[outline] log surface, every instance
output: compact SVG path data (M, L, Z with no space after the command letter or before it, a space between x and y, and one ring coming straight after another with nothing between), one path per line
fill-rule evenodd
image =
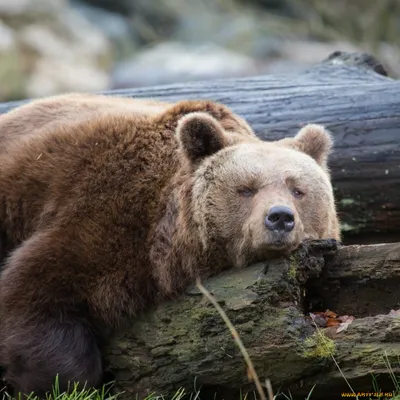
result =
M325 344L321 340L312 321L306 315L313 300L323 308L333 295L337 300L333 310L341 315L352 315L356 318L347 330L336 334L336 328L322 328L323 338L330 343L336 360L356 391L372 390L371 373L380 374L381 390L390 390L387 360L395 373L400 373L400 317L388 316L389 310L400 308L400 292L393 287L392 297L382 292L378 308L370 292L371 288L384 287L389 277L395 280L398 289L400 281L400 244L384 244L375 246L343 246L335 252L330 248L305 245L292 256L255 265L246 269L233 272L229 271L204 283L207 289L215 296L237 329L262 380L271 379L274 389L289 390L297 398L304 398L316 382L313 399L340 399L340 391L349 391ZM107 350L108 369L116 376L118 390L124 390L126 400L138 393L143 396L150 392L169 394L183 386L189 393L202 386L226 393L252 388L247 379L245 364L228 330L216 310L202 296L196 287L191 287L180 300L166 303L140 317L130 328L114 336ZM316 280L325 291L332 291L331 296L312 291ZM359 302L353 304L354 298L347 293L355 292Z
M365 54L349 54L337 52L322 63L302 73L295 75L260 76L247 78L188 83L110 92L106 94L143 98L148 97L172 101L197 98L210 99L224 103L249 121L258 136L266 140L272 140L294 135L300 127L307 123L322 123L334 134L335 148L330 163L343 233L350 234L390 233L399 240L400 212L400 95L400 82L384 76L385 71L378 61ZM20 104L20 102L0 104L0 114Z

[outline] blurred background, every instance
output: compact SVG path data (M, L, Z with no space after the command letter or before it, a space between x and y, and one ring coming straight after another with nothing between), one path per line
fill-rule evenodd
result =
M392 77L400 77L400 0L129 0L0 0L0 101L5 101L51 95L70 91L93 92L105 90L226 77L238 77L269 73L296 72L320 61L336 50L349 51L366 51L375 55L386 67Z

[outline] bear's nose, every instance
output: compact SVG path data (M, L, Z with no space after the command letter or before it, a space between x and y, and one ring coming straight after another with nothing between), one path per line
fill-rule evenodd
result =
M276 206L271 208L265 220L265 224L268 229L272 231L288 232L292 231L295 225L295 221L294 214L290 208L282 206Z

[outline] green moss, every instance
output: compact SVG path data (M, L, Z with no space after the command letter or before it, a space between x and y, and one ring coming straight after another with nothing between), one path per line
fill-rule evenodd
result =
M196 321L200 321L204 319L206 317L214 316L218 313L217 312L214 308L208 307L201 307L197 308L196 308L190 311L190 318Z
M296 258L292 255L289 260L290 260L290 264L289 269L287 274L289 279L294 280L295 280L297 272L297 263Z
M329 338L321 331L317 331L311 336L304 340L304 349L303 356L307 358L330 358L334 354L336 349L334 341Z
M357 203L354 199L350 198L345 198L341 199L339 203L341 204L339 205L345 206L343 207L353 205Z
M352 349L351 358L355 360L359 360L358 363L360 367L367 366L371 368L390 368L390 365L398 365L399 360L400 348L400 344L388 343L383 343L379 344L360 344L356 346Z
M18 100L25 97L26 75L22 67L22 60L21 60L17 50L7 52L5 51L0 53L0 57L1 61L0 66L0 99L4 101Z
M358 227L350 225L350 224L343 222L340 225L341 231L344 232L353 231L357 231L358 229Z
M235 283L232 283L228 284L222 285L222 288L227 289L235 288L236 287Z

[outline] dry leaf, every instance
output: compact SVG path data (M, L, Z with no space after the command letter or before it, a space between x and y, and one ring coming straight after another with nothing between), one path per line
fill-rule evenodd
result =
M326 310L325 313L326 316L330 318L337 318L337 314L332 311L328 310Z
M338 333L342 331L347 330L348 326L352 323L355 318L351 316L345 316L347 317L345 321L345 322L340 323L340 325L336 331Z
M337 332L345 331L355 318L352 316L346 315L340 316L331 310L327 309L326 311L322 312L318 312L310 313L310 316L317 326L322 327L338 327ZM389 314L395 316L400 316L400 310L396 311L392 310Z
M327 327L337 326L340 325L340 321L336 319L332 318L328 318L327 323Z

